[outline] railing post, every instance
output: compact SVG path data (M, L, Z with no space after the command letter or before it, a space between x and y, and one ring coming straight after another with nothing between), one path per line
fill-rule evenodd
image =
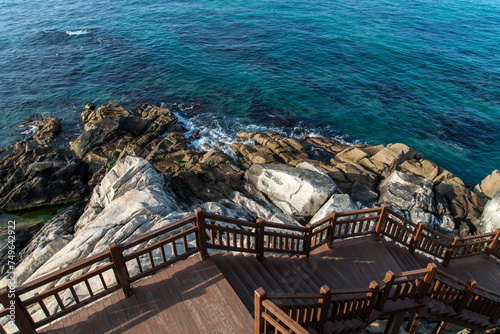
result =
M421 302L423 298L427 295L435 276L437 268L437 265L434 263L429 263L427 267L428 271L428 272L424 277L422 284L420 286L417 294L418 298L417 302Z
M486 254L483 256L486 258L488 258L498 245L500 237L500 229L498 229L494 232L496 232L492 242L487 246ZM497 256L498 258L498 253Z
M130 283L130 277L126 265L123 260L122 253L119 247L115 241L108 245L111 257L111 261L113 262L115 275L118 283L122 287L125 297L130 297L132 294Z
M257 253L257 258L260 262L264 260L264 247L265 227L265 221L260 218L256 220L257 226L256 231L257 233L256 240L255 244Z
M364 314L362 314L362 320L365 321L368 319L371 313L375 306L377 299L379 295L379 285L376 281L372 281L369 286L370 292L367 293L368 300L368 304L364 312Z
M382 204L381 207L380 216L374 227L374 230L372 235L374 239L374 240L378 240L382 229L384 224L386 220L387 211L388 209L388 205L386 204Z
M419 222L415 234L412 239L411 244L409 248L409 252L413 254L415 251L416 246L421 242L422 236L422 232L425 225L423 222Z
M386 274L386 275L383 281L382 280L383 284L382 292L379 299L377 301L376 309L380 311L383 311L383 307L388 298L393 284L395 279L395 274L391 271L389 270Z
M444 267L448 266L448 265L451 260L453 256L454 251L459 241L459 237L455 237L448 248L447 248L442 264Z
M455 312L459 315L463 309L467 306L467 304L471 298L475 289L476 289L477 282L475 281L470 282L470 281L466 284L468 285L464 290L464 292L456 302L453 308L454 308Z
M209 257L207 248L206 235L205 219L205 215L202 209L197 207L194 211L196 218L197 233L198 239L198 246L200 249L200 254L202 259L205 260Z
M337 221L337 213L336 211L332 211L331 215L331 219L329 222L328 241L328 247L331 248L333 243L334 236L336 223Z
M325 285L321 287L320 292L323 296L319 301L321 305L321 312L319 316L318 323L318 330L321 334L323 332L323 328L327 320L328 316L329 308L331 301L331 295L332 297L331 289L326 285Z
M21 305L21 301L16 292L9 289L9 287L5 287L4 292L0 296L0 300L3 305L5 309L9 309L16 325L21 333L32 334L36 334L35 326L33 321L29 315L28 311Z
M264 333L264 320L262 316L263 309L262 304L263 301L267 299L267 294L262 287L261 287L254 291L254 334L259 334Z
M306 226L306 230L304 236L304 247L303 252L304 252L303 256L307 258L308 256L309 258L310 253L312 238L312 229L310 224L307 224Z

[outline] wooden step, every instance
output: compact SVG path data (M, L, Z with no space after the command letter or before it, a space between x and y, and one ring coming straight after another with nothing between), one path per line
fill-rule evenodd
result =
M219 253L217 254L211 255L211 258L217 266L221 271L233 289L245 306L248 311L253 315L254 305L254 296L247 287L245 282L243 280L234 269L231 264L229 260L234 257L232 253L227 253L223 255Z

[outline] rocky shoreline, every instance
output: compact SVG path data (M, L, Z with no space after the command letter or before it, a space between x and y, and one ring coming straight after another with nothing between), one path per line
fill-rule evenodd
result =
M472 189L460 179L403 144L390 144L386 146L349 146L332 139L311 137L293 138L274 132L262 133L249 132L239 133L230 146L219 142L212 147L195 148L173 111L155 106L139 105L134 112L110 102L97 108L89 102L81 113L85 131L66 148L52 150L51 145L61 129L60 120L51 117L30 123L38 130L30 140L16 143L0 162L0 212L12 212L67 203L76 203L47 223L30 228L26 236L17 243L18 263L15 273L20 284L100 251L113 241L121 242L190 214L197 205L219 214L251 220L261 218L283 224L302 224L319 219L333 211L344 211L376 206L386 203L393 209L415 222L423 222L429 227L451 236L490 231L500 227L500 172L496 170ZM1 258L5 255L6 249L0 249Z

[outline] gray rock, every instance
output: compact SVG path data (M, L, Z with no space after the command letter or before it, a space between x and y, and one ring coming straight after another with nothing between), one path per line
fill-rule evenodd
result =
M433 184L432 180L426 179L422 177L404 173L399 171L395 171L380 184L380 193L379 202L386 203L391 203L403 210L409 211L415 208L419 208L429 212L436 212L436 206L434 202Z
M269 200L275 205L287 214L308 217L313 216L317 211L336 190L336 184L328 177L315 171L292 167L287 165L270 164L266 165L255 164L245 173L245 178L247 185L253 193L260 193L260 196Z
M378 200L379 194L372 189L365 185L356 182L353 186L351 190L350 196L353 201L362 203L365 206L369 207L373 205Z
M252 213L253 219L260 218L270 222L288 225L303 226L298 222L291 216L283 212L272 204L266 201L246 195L240 192L234 191L230 196L230 200L232 200L235 204L245 208Z
M333 194L330 198L313 217L310 222L313 223L318 221L327 216L331 214L332 211L340 212L357 210L361 208L354 202L353 202L348 194Z

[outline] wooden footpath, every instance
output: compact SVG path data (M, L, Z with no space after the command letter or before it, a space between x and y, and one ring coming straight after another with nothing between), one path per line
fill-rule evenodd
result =
M121 291L112 294L79 310L57 322L40 330L39 333L51 334L130 333L153 333L226 333L230 334L239 333L253 333L253 319L211 259L202 262L196 255L135 284L133 288L133 295L125 299Z

